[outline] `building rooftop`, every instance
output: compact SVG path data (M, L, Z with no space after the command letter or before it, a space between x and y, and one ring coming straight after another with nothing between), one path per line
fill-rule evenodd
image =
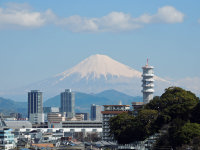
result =
M143 102L132 102L132 105L143 105L145 103Z
M39 92L41 90L31 90L31 92Z
M129 107L131 105L102 105L105 106L125 106Z
M32 146L41 147L46 147L53 148L55 146L51 143L42 143L38 144L32 144Z
M116 114L127 113L129 111L103 111L100 113L105 114Z
M24 128L32 128L32 126L31 122L22 120L23 121L19 120L20 121L16 120L18 121L14 120L8 120L10 121L5 121L6 126L9 128L15 129Z

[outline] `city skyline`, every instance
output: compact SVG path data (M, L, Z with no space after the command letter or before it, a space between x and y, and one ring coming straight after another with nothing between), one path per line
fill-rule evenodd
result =
M1 71L0 80L2 86L0 90L17 88L47 78L72 67L76 64L90 55L99 54L105 54L139 71L142 71L141 67L145 64L146 58L149 58L151 65L155 66L156 75L169 80L181 82L190 87L199 91L198 85L200 82L200 71L197 69L199 64L198 59L200 55L198 40L200 29L200 25L199 20L200 18L198 6L199 2L197 0L193 3L186 1L161 1L153 3L149 1L136 2L130 1L122 2L110 1L108 4L106 1L96 2L87 1L81 2L67 1L61 1L55 4L55 1L48 1L48 6L45 2L37 1L11 1L13 0L6 1L4 0L0 2L1 17L0 26L0 38L1 42L0 57L0 67ZM80 28L79 24L88 28ZM28 20L24 15L28 15ZM17 20L11 18L18 18L18 22ZM176 14L175 17L171 14Z

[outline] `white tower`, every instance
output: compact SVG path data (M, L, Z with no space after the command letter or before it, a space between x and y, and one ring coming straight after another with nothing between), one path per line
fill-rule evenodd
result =
M142 89L143 96L143 100L144 104L148 103L149 101L153 99L154 87L154 81L153 76L154 78L154 74L153 70L154 68L153 66L149 66L148 64L148 60L147 58L147 63L143 68L142 66L143 72L142 77L144 78L142 79L143 85L142 83L143 91Z

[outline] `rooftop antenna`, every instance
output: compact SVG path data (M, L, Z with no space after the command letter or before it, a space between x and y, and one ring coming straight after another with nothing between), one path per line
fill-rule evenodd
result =
M148 66L148 57L147 60L146 66Z
M122 101L120 99L119 104L120 105L122 105Z

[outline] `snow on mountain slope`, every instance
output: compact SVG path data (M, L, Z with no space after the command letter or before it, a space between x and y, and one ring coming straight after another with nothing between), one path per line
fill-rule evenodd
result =
M59 78L59 81L56 82L56 84L61 81L68 77L73 75L77 75L82 79L84 78L88 80L89 79L98 79L102 77L104 77L107 81L107 77L117 77L117 78L121 77L128 78L141 78L142 73L130 67L118 62L115 60L105 55L95 54L97 55L93 55L87 58L72 68L61 73L55 76ZM155 75L154 79L165 82L167 82L167 81L163 79L156 76Z
M108 74L109 75L119 77L121 76L126 77L132 78L133 77L141 77L141 72L135 70L127 66L120 63L105 55L95 54L97 55L93 55L87 58L78 64L74 67L56 76L61 77L60 80L64 80L67 77L76 73L80 74L81 78L85 78L87 79L90 77L94 78L92 79L97 79L103 76L107 79Z
M89 93L97 93L105 90L114 89L129 95L135 96L142 95L141 91L142 89L141 77L142 73L130 67L118 62L107 56L98 54L97 55L93 55L87 58L75 66L61 73L44 80L39 81L26 86L22 88L16 89L11 93L28 94L26 93L31 90L36 89L40 90L45 93L43 97L48 98L54 96L58 94L66 89L70 88L74 91ZM155 95L159 95L164 92L164 89L170 86L168 81L154 75L155 83L155 91L156 91ZM12 98L14 97L9 97Z

